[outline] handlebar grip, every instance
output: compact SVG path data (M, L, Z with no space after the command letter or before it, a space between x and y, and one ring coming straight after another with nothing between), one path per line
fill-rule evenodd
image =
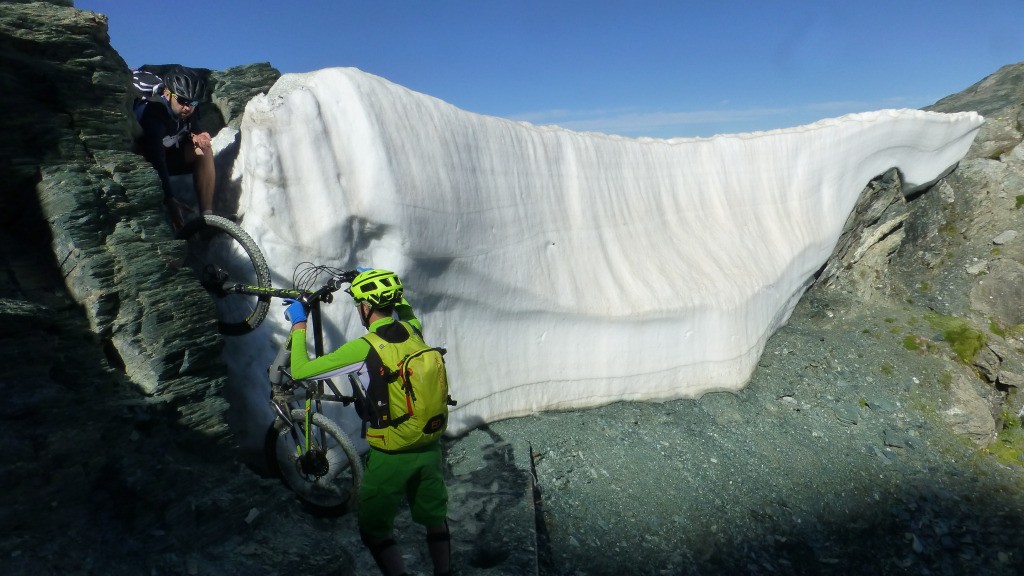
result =
M341 285L347 283L351 283L360 272L353 270L348 271L345 271L331 279L329 285L331 290L335 291L341 288Z

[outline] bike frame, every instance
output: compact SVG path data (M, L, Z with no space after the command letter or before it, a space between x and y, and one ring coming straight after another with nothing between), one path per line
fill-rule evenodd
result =
M276 416L288 424L297 450L304 453L310 449L310 421L314 412L323 412L323 402L336 402L346 406L357 400L355 395L343 395L331 378L297 381L291 378L290 371L286 368L290 354L290 346L286 342L270 370L277 368L285 378L285 383L276 382L271 374L271 396L270 401ZM330 283L314 293L294 290L274 289L269 290L239 285L225 286L224 291L251 294L262 294L280 298L290 298L306 302L310 305L309 323L312 329L314 344L314 357L321 357L324 353L324 340L323 336L321 302L332 302L333 291ZM290 391L297 387L302 387L305 391L304 409L305 421L302 428L305 432L304 438L300 438L291 414L292 408L299 408ZM286 383L294 383L297 385L286 389ZM358 383L353 383L353 393L357 391ZM329 389L330 393L325 393L325 386ZM326 438L319 438L323 443Z
M292 379L290 372L290 337L267 372L270 385L269 401L275 416L264 439L264 454L271 472L278 476L317 514L338 515L351 509L363 474L361 458L349 435L323 411L326 402L340 403L344 406L364 399L359 381L351 379L352 395L344 395L330 378ZM232 252L196 252L193 268L199 274L200 284L216 299L232 299L224 303L217 302L218 331L228 336L248 333L260 325L268 313L272 299L292 299L303 302L309 310L307 331L313 334L313 352L317 358L325 354L321 304L333 302L333 294L356 277L358 272L311 264L293 277L296 289L276 289L271 286L269 267L255 242L237 225L217 216L205 216L185 228L180 237L190 242L207 240L202 236L208 228L213 235L223 233L249 258L247 262L239 260L242 280L231 280L231 265L235 264ZM314 291L304 288L318 285L326 274L329 279ZM246 316L240 316L236 312L249 306ZM302 388L302 399L295 391Z

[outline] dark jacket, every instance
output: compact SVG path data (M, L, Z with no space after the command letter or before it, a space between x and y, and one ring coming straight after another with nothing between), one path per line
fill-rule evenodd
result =
M171 196L170 175L166 156L168 149L191 145L190 135L198 132L199 110L195 110L187 119L180 119L172 113L169 102L162 98L158 101L147 102L140 119L142 134L140 141L143 155L154 167L158 173L166 198Z

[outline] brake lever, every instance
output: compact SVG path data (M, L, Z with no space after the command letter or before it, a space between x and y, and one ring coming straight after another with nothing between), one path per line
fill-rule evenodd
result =
M350 283L358 276L359 272L355 270L348 270L350 271L345 271L331 279L329 285L332 291L340 290L343 284Z

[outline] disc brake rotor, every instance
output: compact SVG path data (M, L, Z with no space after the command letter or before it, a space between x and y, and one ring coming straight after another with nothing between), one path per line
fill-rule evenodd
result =
M317 478L325 476L328 472L330 467L325 452L319 449L313 449L301 456L297 459L297 463L300 473L306 476L313 476Z

